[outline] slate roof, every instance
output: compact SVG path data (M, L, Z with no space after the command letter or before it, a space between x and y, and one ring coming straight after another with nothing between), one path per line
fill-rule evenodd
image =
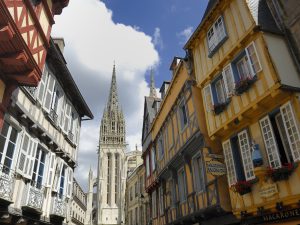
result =
M90 109L82 95L71 74L66 64L64 57L59 49L54 42L52 38L50 40L50 47L48 51L47 58L47 63L49 63L51 68L52 69L57 80L59 80L61 85L69 99L71 99L72 104L76 109L81 117L87 116L88 118L93 119L94 117Z
M277 34L282 34L282 33L276 24L276 23L268 7L266 0L247 0L249 1L243 0L247 2L249 8L253 18L258 26L260 27L260 30ZM212 11L217 5L220 2L226 0L209 0L207 7L200 23L192 35L187 42L184 47L184 49L188 49L191 43L198 34L207 18Z

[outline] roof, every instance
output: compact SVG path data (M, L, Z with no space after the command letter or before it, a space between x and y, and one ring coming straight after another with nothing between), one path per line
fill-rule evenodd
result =
M247 2L248 6L253 18L256 23L260 28L260 30L278 34L282 34L282 33L276 24L276 23L267 5L266 0L249 0L245 2ZM188 49L191 43L195 38L198 34L202 28L204 23L208 18L210 14L218 4L218 3L222 1L223 0L209 0L208 4L201 21L200 23L192 35L187 42L184 47L184 49Z
M50 40L50 47L48 51L47 57L47 61L50 60L50 66L52 63L54 67L50 68L55 70L55 76L62 86L63 89L68 91L65 92L69 99L71 99L72 104L76 109L80 116L81 117L87 116L88 118L93 119L94 117L90 109L85 101L74 80L66 64L66 62L61 52L57 46L55 44L52 38Z

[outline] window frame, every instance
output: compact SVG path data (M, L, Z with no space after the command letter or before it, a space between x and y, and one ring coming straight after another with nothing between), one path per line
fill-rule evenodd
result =
M180 122L180 131L182 132L187 128L189 121L188 110L185 98L182 98L182 99L179 104L178 107L179 116ZM184 108L184 115L183 112L183 106ZM186 119L186 122L183 121L185 121ZM185 117L185 120L184 119Z
M201 193L205 191L205 186L206 186L204 170L203 161L203 156L199 153L192 157L192 163L193 179L194 183L193 181L194 191L197 193ZM199 162L198 160L199 158ZM198 176L198 180L197 178ZM201 182L202 180L202 184Z
M208 50L208 57L210 57L211 58L214 54L226 40L227 40L228 36L227 32L223 15L220 15L213 23L206 33L206 37ZM223 31L221 37L219 33L220 31L220 27L218 23L219 20L221 20L222 27L221 28ZM212 33L211 39L210 37L210 33Z
M178 171L177 175L178 177L178 188L179 196L179 200L181 204L186 202L187 200L187 193L186 180L186 176L184 167L181 167Z

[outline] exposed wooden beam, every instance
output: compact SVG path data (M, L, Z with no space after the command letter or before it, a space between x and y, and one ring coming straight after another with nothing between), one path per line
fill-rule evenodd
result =
M28 63L28 58L24 51L20 51L22 52L17 52L9 54L1 55L0 56L0 60L3 64L7 65L20 66Z
M11 40L14 36L15 33L13 31L8 25L5 26L0 29L0 41L7 41Z

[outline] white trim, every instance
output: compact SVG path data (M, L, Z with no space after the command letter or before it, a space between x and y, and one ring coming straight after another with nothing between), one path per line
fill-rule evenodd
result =
M260 120L259 120L262 136L264 141L265 147L267 154L269 162L269 165L273 168L277 168L281 167L281 163L276 140L274 133L273 128L268 115ZM268 138L265 137L267 136Z
M250 66L252 69L253 75L254 75L260 72L261 70L262 72L262 68L259 57L257 53L256 47L254 41L252 41L245 49L247 56L250 61L249 60ZM256 55L257 60L259 65L259 69L258 71L254 71L254 68L252 62L251 62L252 60L248 51L249 46L253 45L251 46L253 46L255 55Z
M228 139L222 143L223 149L223 151L227 173L228 182L229 186L230 186L236 183L237 181L237 175L234 160L232 152L232 149L230 139Z
M254 169L252 158L252 154L250 144L250 142L247 130L244 130L238 133L239 146L244 169L245 176L246 180L251 180L255 178Z
M226 92L227 98L233 97L231 96L234 94L235 84L234 82L235 80L233 75L232 66L233 65L230 64L226 65L223 69L222 75L224 80L224 84ZM227 67L229 72L230 73L228 78L226 74ZM230 89L229 87L230 85L228 84L232 83L232 90L228 90ZM230 80L231 78L231 82Z
M290 101L288 101L288 102L281 106L280 109L281 114L288 140L292 154L294 161L299 161L300 159L300 136L298 124L294 113L292 105ZM290 126L289 128L287 124L291 125ZM288 113L289 115L285 114ZM284 112L285 110L286 112L286 113ZM291 134L293 135L288 135ZM292 138L290 137L293 136Z

